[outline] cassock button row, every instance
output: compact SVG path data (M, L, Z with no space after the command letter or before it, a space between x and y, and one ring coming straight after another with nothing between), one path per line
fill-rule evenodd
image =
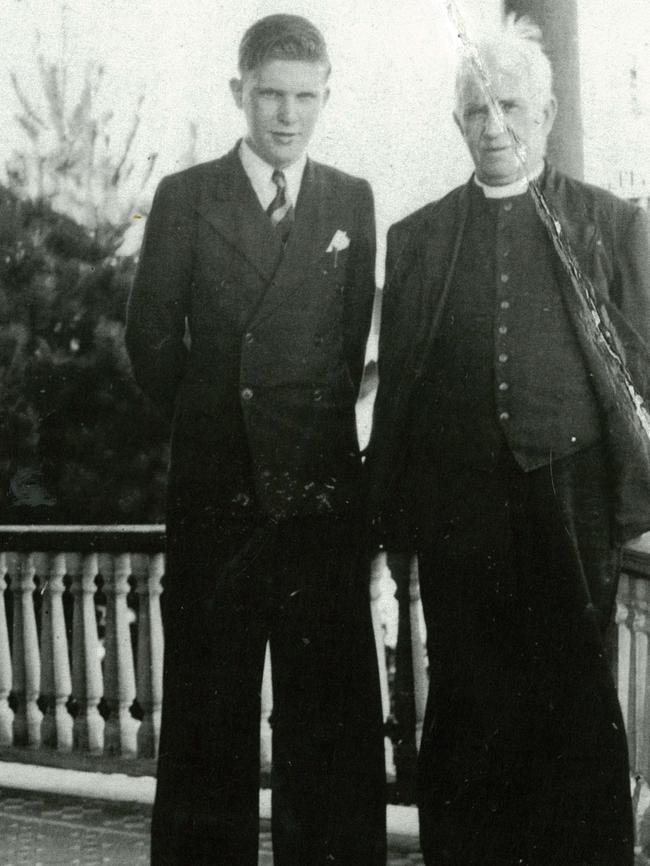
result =
M507 334L508 330L507 326L503 325L500 325L498 329L498 333L501 335L505 335Z
M508 310L510 306L510 302L506 300L504 300L500 302L500 308L503 310Z
M505 363L508 361L508 357L509 357L506 353L503 353L499 354L498 359L500 363Z
M500 277L501 283L507 283L509 280L509 275L506 273L502 273Z
M247 401L251 400L253 396L253 392L252 389L248 388L244 388L241 392L241 396L243 400Z

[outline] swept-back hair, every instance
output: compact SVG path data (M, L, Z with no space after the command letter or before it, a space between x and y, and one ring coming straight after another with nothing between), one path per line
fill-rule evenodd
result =
M457 69L455 91L457 112L460 113L467 84L480 78L483 70L488 74L495 69L527 77L529 96L535 101L546 102L553 95L552 67L543 47L541 29L526 16L517 18L515 13L510 13L493 35L477 44L475 56L464 54Z
M241 74L257 69L267 61L276 59L291 60L322 64L326 75L329 76L331 65L325 41L320 31L308 20L301 16L286 14L275 14L263 18L254 23L244 34L239 47L239 70Z

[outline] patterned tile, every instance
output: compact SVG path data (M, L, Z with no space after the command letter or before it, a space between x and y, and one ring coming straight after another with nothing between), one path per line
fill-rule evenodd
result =
M0 866L149 866L149 842L150 806L108 802L27 792L18 792L0 788ZM389 858L389 866L422 866L423 862L418 854L408 849L398 852L393 852ZM259 866L273 866L271 833L263 831L260 835Z

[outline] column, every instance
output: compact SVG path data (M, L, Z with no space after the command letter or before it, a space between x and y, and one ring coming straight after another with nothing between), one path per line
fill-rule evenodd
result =
M580 69L577 0L505 0L505 13L514 12L519 15L526 15L536 22L542 29L545 48L553 66L555 91L559 104L558 114L548 144L548 155L551 162L559 169L581 180L584 168L582 112L580 85Z

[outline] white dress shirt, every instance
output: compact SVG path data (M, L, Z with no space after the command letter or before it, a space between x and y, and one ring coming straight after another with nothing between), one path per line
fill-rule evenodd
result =
M272 178L274 167L268 164L255 153L245 140L242 140L239 150L239 155L244 169L250 181L263 209L266 211L276 195L278 189ZM287 184L287 192L294 208L297 202L307 157L305 152L298 160L282 170L285 176Z

